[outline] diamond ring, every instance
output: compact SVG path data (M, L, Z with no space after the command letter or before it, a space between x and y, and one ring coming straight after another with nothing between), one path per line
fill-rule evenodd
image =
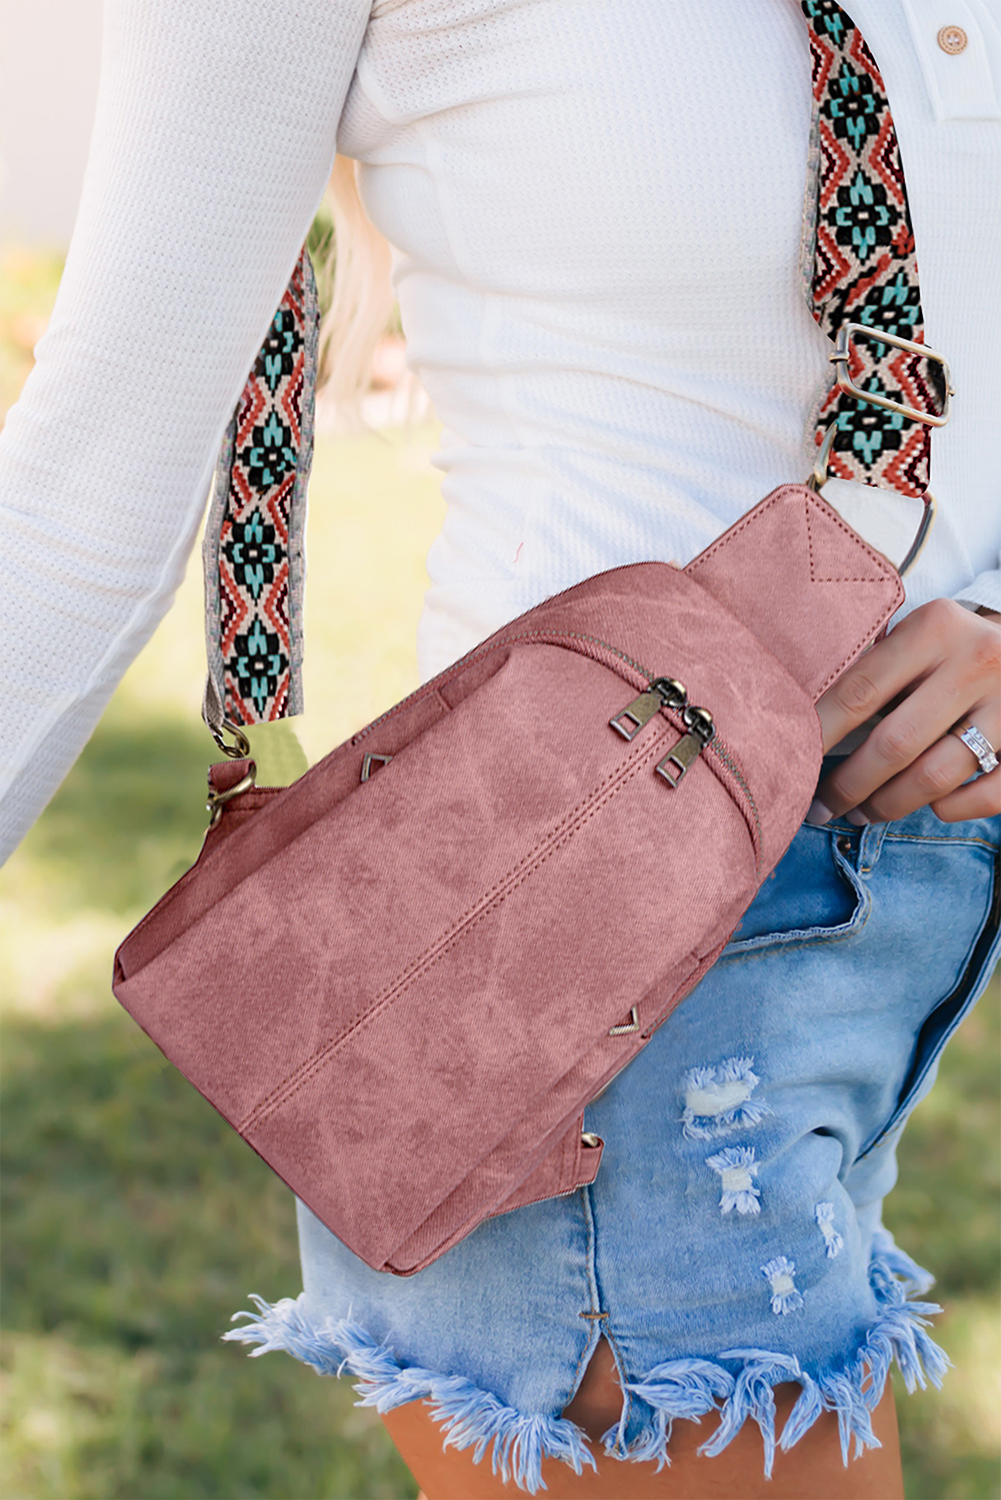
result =
M961 730L957 725L950 730L971 750L978 760L981 770L986 773L995 769L999 763L998 757L993 746L984 734L974 725L969 725Z

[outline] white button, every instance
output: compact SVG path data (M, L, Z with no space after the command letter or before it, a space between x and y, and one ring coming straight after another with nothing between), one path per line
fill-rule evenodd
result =
M934 115L938 122L965 120L1001 120L1001 30L992 16L1000 0L898 0L907 19ZM894 103L891 89L891 109Z
M946 25L939 30L937 36L937 42L942 51L951 55L957 55L963 52L968 44L968 37L966 31L959 25Z

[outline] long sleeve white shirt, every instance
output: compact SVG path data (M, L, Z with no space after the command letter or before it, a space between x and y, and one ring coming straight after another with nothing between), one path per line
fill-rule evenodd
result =
M197 530L220 437L291 270L338 149L362 161L365 206L395 247L395 276L410 359L442 418L446 521L427 558L431 582L417 640L425 678L542 597L606 567L647 558L689 559L777 483L805 476L810 460L806 413L829 373L828 349L803 300L798 256L811 100L807 40L798 0L281 0L108 0L99 105L81 207L53 317L0 442L5 676L0 781L5 797L2 855L14 846L71 766L122 673L169 605ZM952 423L933 437L932 484L940 509L930 540L907 582L907 610L939 594L1001 609L999 470L1001 307L1001 16L994 0L847 0L882 69L900 141L917 243L927 341L950 359L957 394ZM935 43L941 25L962 25L968 46L950 55ZM871 493L835 486L857 522Z

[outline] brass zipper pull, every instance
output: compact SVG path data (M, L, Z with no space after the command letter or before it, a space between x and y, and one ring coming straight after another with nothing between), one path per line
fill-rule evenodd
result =
M675 679L660 677L652 680L646 691L636 698L619 713L609 721L611 727L627 741L631 741L658 712L663 707L682 708L687 705L687 691L683 683Z
M715 726L709 711L699 706L685 706L681 717L689 730L656 766L655 771L674 789L705 747L715 736Z

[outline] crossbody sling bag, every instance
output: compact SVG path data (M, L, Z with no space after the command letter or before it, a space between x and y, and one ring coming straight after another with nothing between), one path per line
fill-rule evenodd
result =
M818 492L828 473L890 486L923 502L921 527L901 572L915 556L930 523L929 432L948 418L949 375L943 358L926 347L900 156L879 71L859 32L831 0L803 0L814 60L815 111L805 244L810 307L831 339L835 381L817 409L818 464L808 483L779 486L682 570L653 560L598 573L520 616L330 753L287 789L257 788L243 725L300 710L302 511L310 451L317 326L311 266L301 257L225 438L206 539L209 663L205 716L228 758L210 771L211 824L198 860L123 942L115 958L114 993L173 1063L348 1247L372 1267L406 1276L429 1264L489 1215L580 1187L596 1177L604 1143L583 1129L583 1109L634 1056L712 964L800 825L816 789L823 750L816 701L881 632L905 597L898 570L845 523Z

